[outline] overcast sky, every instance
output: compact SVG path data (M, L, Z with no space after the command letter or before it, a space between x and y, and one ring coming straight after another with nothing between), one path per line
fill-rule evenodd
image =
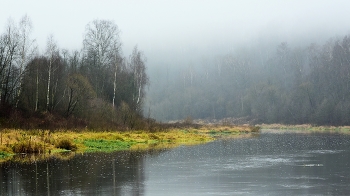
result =
M60 48L75 49L81 49L85 25L95 19L102 19L113 20L118 26L121 31L121 38L124 54L128 55L134 46L138 45L139 49L143 50L148 59L157 58L155 54L169 53L186 53L196 51L206 51L211 49L225 48L228 52L231 47L256 39L262 36L278 36L282 40L287 41L296 37L312 37L316 39L320 36L344 36L350 32L350 1L330 0L227 0L179 0L137 1L129 0L125 1L89 0L61 0L57 1L37 0L2 0L0 11L0 32L2 33L9 17L18 22L21 17L26 14L31 18L33 25L33 36L37 41L42 52L45 46L48 35L53 34ZM179 58L174 56L170 58Z

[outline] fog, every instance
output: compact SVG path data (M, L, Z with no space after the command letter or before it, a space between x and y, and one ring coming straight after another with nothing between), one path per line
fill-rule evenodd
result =
M330 38L341 39L350 32L349 18L350 14L348 10L350 4L347 0L325 1L314 0L304 1L283 1L275 0L263 1L255 0L239 1L221 0L217 1L201 0L187 1L183 0L177 1L85 1L81 0L75 1L2 1L0 16L0 27L5 27L9 18L18 21L25 13L31 18L33 25L33 32L32 37L36 39L40 50L44 50L48 35L52 34L62 49L75 50L82 48L82 42L86 24L96 19L103 19L115 21L121 31L122 52L128 57L135 45L141 50L147 59L147 70L150 80L150 84L144 111L158 120L171 120L193 115L184 113L167 118L160 118L159 111L160 107L153 104L162 100L156 92L163 89L171 82L176 83L181 78L185 78L184 74L190 69L197 69L197 77L201 77L201 67L213 67L218 66L217 62L226 55L246 52L246 56L258 54L267 58L275 54L277 46L285 41L291 49L304 48L312 43L325 44ZM229 117L228 113L220 117Z
M84 30L87 23L95 19L102 19L113 20L119 27L122 32L121 39L126 53L130 53L133 46L137 44L143 50L150 61L157 57L147 55L162 52L166 53L181 52L188 54L187 50L214 53L218 50L229 51L239 44L245 44L258 39L264 39L271 36L284 41L311 38L315 40L337 35L342 35L348 32L347 21L350 15L347 9L349 1L280 1L276 0L264 1L251 0L245 1L144 1L126 1L122 2L98 1L61 1L45 2L36 0L32 1L10 1L4 0L2 4L0 26L4 27L10 17L17 20L25 14L29 16L33 22L34 30L33 37L37 38L38 44L42 49L45 45L47 36L52 33L63 48L74 49L81 48ZM212 47L216 51L210 50Z

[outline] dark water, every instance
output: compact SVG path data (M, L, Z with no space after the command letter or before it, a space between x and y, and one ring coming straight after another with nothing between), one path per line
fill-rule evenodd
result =
M272 133L264 130L260 135L250 138L218 141L203 145L179 148L168 150L141 152L121 152L105 154L101 153L78 155L69 160L52 159L45 161L28 164L9 162L0 165L0 195L316 195L350 195L350 135L319 133L308 134L298 133Z

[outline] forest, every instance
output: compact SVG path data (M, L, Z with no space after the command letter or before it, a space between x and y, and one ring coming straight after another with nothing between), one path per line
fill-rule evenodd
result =
M146 59L143 53L135 46L132 53L129 57L122 57L120 31L114 21L102 20L95 20L86 25L83 42L83 49L72 51L60 48L53 35L48 35L45 51L40 54L35 39L31 39L32 23L29 17L25 15L18 23L9 19L8 24L0 36L0 126L5 127L29 129L36 128L55 129L80 128L103 129L123 128L132 129L143 125L142 110L146 87L149 83L146 71Z
M120 30L112 20L95 20L87 24L83 36L83 47L79 50L71 50L60 48L53 35L48 36L45 51L40 54L35 39L31 38L32 24L29 16L24 16L18 23L10 20L0 36L0 126L5 127L29 129L36 128L43 128L140 129L144 128L147 122L153 121L151 117L162 122L187 119L222 119L229 118L242 119L253 124L260 123L304 124L323 125L350 125L350 36L332 38L323 43L293 44L285 42L275 44L253 44L235 49L233 52L203 59L199 62L173 67L163 66L146 69L146 56L136 45L129 57L124 57L121 49Z
M152 117L164 121L183 119L223 119L227 118L244 119L243 122L258 123L306 124L319 125L350 125L350 36L330 38L323 44L313 43L291 44L284 42L273 45L257 43L238 48L233 52L212 58L208 57L203 58L198 63L193 62L179 68L163 67L161 72L166 74L158 75L157 81L165 81L156 83L157 87L152 87L147 107L152 111ZM152 80L155 71L150 75Z

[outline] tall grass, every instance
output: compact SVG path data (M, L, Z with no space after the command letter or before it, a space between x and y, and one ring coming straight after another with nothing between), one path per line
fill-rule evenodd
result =
M44 146L42 143L36 142L26 141L23 141L13 144L12 149L14 153L43 153L45 151Z

